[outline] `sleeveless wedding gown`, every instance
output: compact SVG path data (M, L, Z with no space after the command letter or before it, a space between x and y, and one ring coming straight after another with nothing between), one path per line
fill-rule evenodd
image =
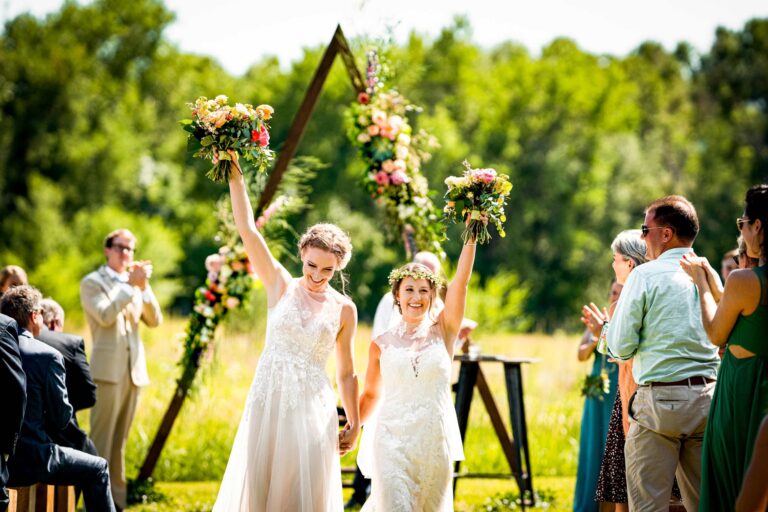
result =
M268 312L265 347L260 357L213 512L313 511L342 511L343 504L338 447L338 418L335 395L325 371L327 358L334 348L340 324L341 301L339 293L330 288L321 294L308 291L294 278L279 301Z
M371 495L363 508L364 512L378 512L453 511L452 478L452 461L463 460L463 451L458 424L450 393L451 361L446 349L440 325L425 323L412 335L405 334L405 326L402 322L374 340L381 349L380 361L383 395L375 419L366 423L357 462L365 475L372 479Z

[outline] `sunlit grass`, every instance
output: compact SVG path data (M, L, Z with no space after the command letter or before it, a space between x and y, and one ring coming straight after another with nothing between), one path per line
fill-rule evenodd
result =
M185 402L153 475L170 498L168 503L139 506L135 510L210 510L225 467L246 396L263 343L263 331L247 334L233 333L223 329L219 334L216 353L212 360L203 365L193 396ZM545 496L556 496L548 510L570 510L576 467L580 416L583 402L578 391L579 380L587 368L575 358L577 340L575 336L493 335L481 339L482 353L539 359L523 368L525 401L535 489ZM130 436L126 457L129 476L135 476L174 391L180 347L179 333L183 332L185 322L181 319L169 319L158 329L142 329L152 384L142 390L137 416ZM509 469L480 398L476 395L472 405L465 446L466 458L462 471L504 473ZM513 480L461 479L457 485L456 510L469 510L484 503L489 496L518 490ZM509 427L509 416L501 364L484 364L483 369L505 423ZM369 326L361 325L355 347L356 368L362 383L367 361ZM354 465L354 452L342 458L342 466ZM328 365L329 375L333 375L333 360ZM87 412L79 418L87 426Z

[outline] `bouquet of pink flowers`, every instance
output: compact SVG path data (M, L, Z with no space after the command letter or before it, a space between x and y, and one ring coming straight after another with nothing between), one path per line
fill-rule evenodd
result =
M467 224L462 236L463 240L473 239L482 244L488 243L491 239L487 224L493 223L501 237L506 236L502 225L506 220L504 206L513 186L506 175L497 173L494 169L472 169L467 161L464 161L465 169L463 176L453 176L446 178L445 183L448 188L445 197L447 203L444 209L444 219L453 222L460 220Z
M193 118L182 120L182 126L189 134L188 143L195 157L211 160L213 167L206 175L215 182L226 182L230 174L232 157L227 150L234 150L246 161L251 163L260 171L264 171L274 156L274 152L269 149L269 127L267 123L274 111L270 105L260 105L255 108L249 104L237 103L234 107L227 104L228 98L222 94L211 100L201 96L193 104L189 104Z

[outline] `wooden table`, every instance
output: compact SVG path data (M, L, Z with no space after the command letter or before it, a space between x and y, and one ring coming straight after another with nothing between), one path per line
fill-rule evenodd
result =
M459 378L455 386L456 392L455 405L462 441L464 441L468 425L469 412L476 386L482 399L511 470L511 474L467 473L460 474L460 460L455 463L454 491L458 478L515 478L522 498L522 508L535 505L533 490L527 427L524 407L522 373L522 365L539 361L535 359L521 359L490 355L480 355L473 357L467 354L454 355L454 360L460 363ZM503 364L511 426L511 436L503 422L497 406L480 364Z

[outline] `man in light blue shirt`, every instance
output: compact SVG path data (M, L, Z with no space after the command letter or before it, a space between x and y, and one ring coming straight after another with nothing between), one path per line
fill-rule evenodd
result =
M637 267L629 276L607 330L608 352L618 360L634 359L633 376L639 386L629 405L630 429L626 437L625 452L629 507L633 511L668 511L673 481L676 474L687 510L698 510L701 467L701 448L719 362L716 347L710 343L702 324L698 293L691 280L680 267L680 260L691 248L700 227L694 206L682 196L668 196L655 201L647 207L642 231L650 261Z

